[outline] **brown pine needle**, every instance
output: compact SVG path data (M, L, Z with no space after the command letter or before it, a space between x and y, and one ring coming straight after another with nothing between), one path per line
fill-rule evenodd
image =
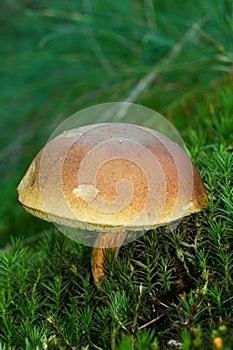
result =
M138 328L139 330L143 329L159 320L159 319L165 315L165 313L162 314L155 318L143 325Z

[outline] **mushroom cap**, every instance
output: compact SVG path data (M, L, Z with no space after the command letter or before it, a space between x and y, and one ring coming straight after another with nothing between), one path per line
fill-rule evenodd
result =
M18 187L18 200L28 212L42 219L65 226L82 228L104 232L124 230L146 230L170 223L192 213L199 212L207 203L207 197L203 182L196 168L185 151L177 144L157 131L136 125L124 123L106 123L89 125L66 131L51 140L35 157Z

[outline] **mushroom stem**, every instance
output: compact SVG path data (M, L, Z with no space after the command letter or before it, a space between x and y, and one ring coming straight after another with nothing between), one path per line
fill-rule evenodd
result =
M106 253L110 251L115 259L118 255L119 249L123 242L127 234L126 232L119 232L115 233L111 232L105 232L107 233L103 233L99 234L95 242L95 246L93 247L91 261L91 265L93 277L96 284L100 283L105 274L106 254Z

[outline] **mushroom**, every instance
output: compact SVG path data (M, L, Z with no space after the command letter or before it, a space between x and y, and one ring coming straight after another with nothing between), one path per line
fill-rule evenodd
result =
M124 123L103 123L89 125L66 131L51 140L38 154L32 162L28 170L18 186L18 200L28 212L44 220L51 221L55 224L70 237L75 240L93 247L91 262L94 281L98 284L104 276L106 251L110 251L116 258L120 246L134 240L147 231L156 227L173 223L192 213L199 212L207 203L207 197L203 182L196 168L182 147L157 131L140 126Z

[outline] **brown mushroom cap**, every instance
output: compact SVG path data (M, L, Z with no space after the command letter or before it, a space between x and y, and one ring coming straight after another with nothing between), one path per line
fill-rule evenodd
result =
M192 213L200 211L207 203L207 195L201 178L186 152L177 144L157 131L131 124L121 123L107 123L86 126L64 132L50 141L38 154L33 161L18 187L19 201L28 212L38 217L64 226L85 228L90 230L94 229L102 232L107 231L132 230L149 229L169 223Z

